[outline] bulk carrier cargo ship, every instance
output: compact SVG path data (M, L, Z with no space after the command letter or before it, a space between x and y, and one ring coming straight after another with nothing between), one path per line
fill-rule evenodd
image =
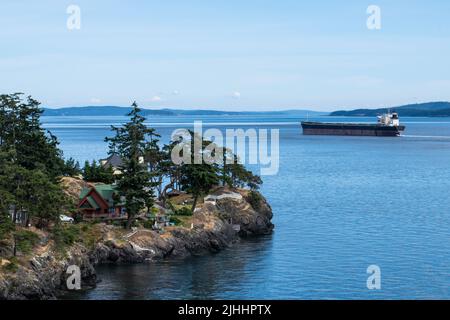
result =
M301 123L304 135L337 135L360 136L377 136L388 137L399 136L405 130L405 126L400 125L399 118L397 113L388 113L378 117L378 123L374 124L367 124L361 123L357 124L353 123L334 123L312 122L306 121Z

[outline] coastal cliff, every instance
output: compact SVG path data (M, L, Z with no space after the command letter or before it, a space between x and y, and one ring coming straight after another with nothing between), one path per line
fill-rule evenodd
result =
M16 268L6 271L12 261L0 260L0 299L55 299L66 289L67 269L71 264L80 267L82 277L81 286L83 290L94 287L98 280L95 271L95 265L107 263L141 263L164 259L178 259L201 254L217 252L226 248L241 238L271 233L274 227L271 222L273 210L262 195L241 189L233 190L218 188L208 199L198 206L190 220L188 225L169 227L160 232L140 227L128 232L119 227L102 223L85 225L86 233L82 241L77 241L66 248L57 250L48 234L38 230L40 238L31 254L20 257Z

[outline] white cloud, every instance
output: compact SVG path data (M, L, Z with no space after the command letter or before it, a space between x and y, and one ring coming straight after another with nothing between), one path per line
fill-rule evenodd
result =
M151 98L151 102L161 102L162 100L163 99L159 96L156 95Z
M171 93L174 95L179 95L179 91L177 90L175 90Z
M101 99L97 98L91 98L90 102L93 103L101 103Z
M241 93L237 91L235 91L234 93L233 91L232 97L235 99L240 99L241 97Z

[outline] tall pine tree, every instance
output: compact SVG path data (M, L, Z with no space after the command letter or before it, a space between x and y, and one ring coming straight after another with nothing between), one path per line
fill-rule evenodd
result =
M35 216L40 222L45 221L42 225L47 225L51 221L58 221L58 215L65 203L63 191L59 184L59 177L63 174L64 162L56 137L42 128L40 122L41 110L38 102L30 97L24 99L22 94L0 95L0 192L5 197L1 206L3 211L13 211L13 221L20 220L24 226L28 225Z
M154 134L153 129L147 128L144 123L146 119L140 114L141 110L134 101L131 112L127 116L131 119L121 127L112 126L112 131L115 132L115 136L110 138L106 138L105 141L109 142L110 153L119 155L123 161L123 165L120 169L122 174L117 177L117 188L122 202L124 202L128 218L126 226L127 229L131 228L133 221L143 209L152 207L154 199L154 189L155 185L151 180L151 175L143 159L146 152L151 146L152 141L148 139L150 134Z
M64 162L61 151L58 147L58 142L55 136L42 128L40 121L42 110L39 102L30 97L24 99L22 94L16 93L9 95L0 95L0 147L5 151L13 150L14 154L14 162L18 165L29 170L40 169L46 173L53 179L64 174Z
M214 144L210 141L205 140L200 136L189 130L190 135L189 140L181 143L186 143L191 146L187 149L190 150L191 163L189 164L185 163L181 165L180 172L180 179L181 189L193 195L193 202L191 211L194 212L199 198L202 194L206 194L214 187L219 185L220 179L220 173L221 169L218 163L204 161L207 156L215 157L211 154L208 148ZM196 163L195 159L201 159L200 163ZM197 149L195 147L196 144L201 147Z

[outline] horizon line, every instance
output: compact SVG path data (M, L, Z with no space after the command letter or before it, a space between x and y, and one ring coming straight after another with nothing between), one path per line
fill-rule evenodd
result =
M250 109L254 107L241 107L235 110L225 110L221 108L213 109L208 109L200 107L191 108L182 106L178 107L166 107L160 106L156 107L146 106L139 106L140 109L147 110L162 111L166 110L171 111L171 110L192 111L212 111L236 113L267 112L278 112L301 111L309 111L321 113L330 113L336 111L348 111L362 109L373 110L380 109L384 109L395 108L413 105L418 105L432 103L450 103L450 101L441 100L439 101L432 101L409 103L394 106L376 107L332 107L332 110L315 110L314 108L302 107L291 107L289 108L276 110L272 109L258 109L253 111L249 110L242 110L245 109ZM73 108L93 108L91 107L100 108L129 108L132 106L114 105L91 105L87 104L85 105L63 106L42 106L42 109L46 109L57 110Z

